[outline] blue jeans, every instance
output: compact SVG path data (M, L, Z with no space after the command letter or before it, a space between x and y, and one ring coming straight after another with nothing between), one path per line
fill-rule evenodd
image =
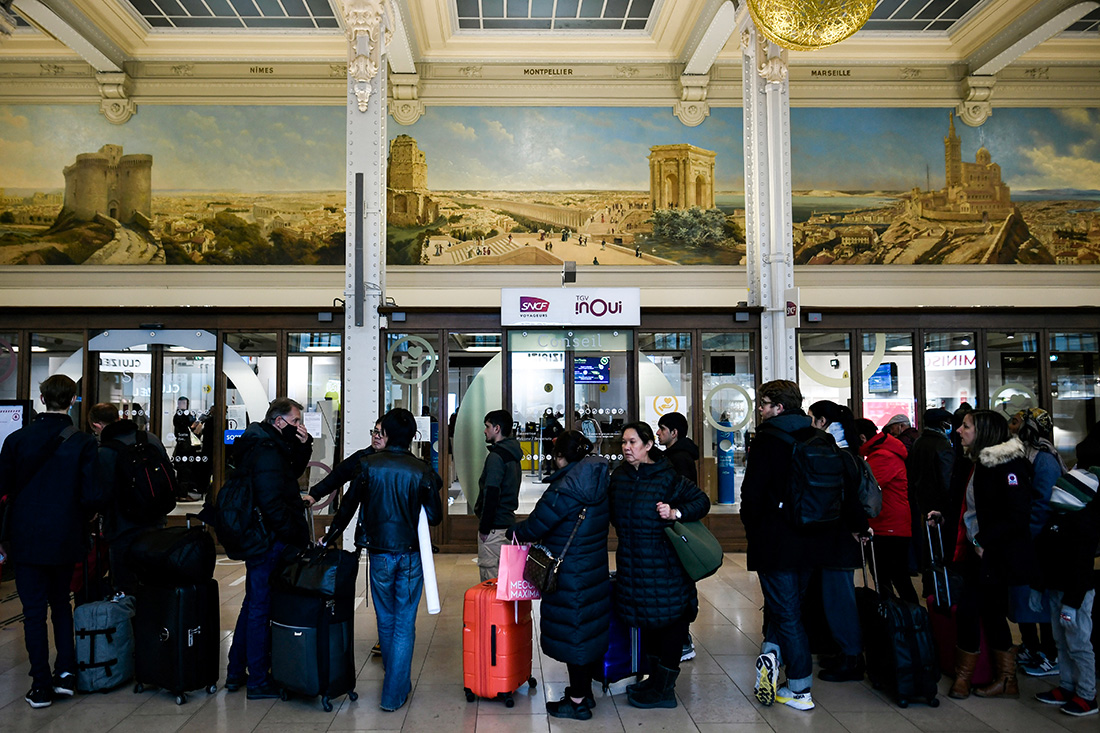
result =
M261 555L246 560L246 591L235 627L234 635L229 653L226 675L227 679L242 679L247 665L248 684L250 688L259 687L268 683L271 660L271 645L269 620L270 598L269 580L279 555L285 545L277 540L268 551Z
M76 673L76 662L72 606L70 602L70 584L74 570L74 565L31 565L23 563L15 563L15 579L24 614L24 635L34 687L52 688L52 678L49 662L49 640L47 624L47 610L51 611L56 647L55 671Z
M415 622L423 586L423 575L420 553L372 553L369 558L369 568L371 591L374 600L378 634L385 671L380 705L384 710L393 711L404 705L411 690L411 665L415 639Z
M780 664L785 664L789 688L795 692L803 692L810 689L812 682L812 661L808 638L801 617L802 602L809 584L811 568L793 570L758 571L759 582L765 599L766 621L762 653L773 652Z
M855 598L853 570L821 568L822 596L826 619L833 636L843 654L854 657L862 654L862 638Z

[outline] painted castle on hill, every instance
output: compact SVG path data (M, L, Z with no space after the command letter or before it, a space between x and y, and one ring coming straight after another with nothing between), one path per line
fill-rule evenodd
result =
M122 223L136 222L151 226L151 173L153 157L147 154L122 155L123 146L106 144L98 152L78 154L74 163L64 168L65 188L62 216L67 212L79 221L93 221L98 213Z

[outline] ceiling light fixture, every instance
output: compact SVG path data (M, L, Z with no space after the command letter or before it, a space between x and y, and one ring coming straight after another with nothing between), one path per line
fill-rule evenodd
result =
M876 0L748 0L748 7L755 25L764 36L781 47L798 51L810 51L836 44L856 33L867 22L875 8Z

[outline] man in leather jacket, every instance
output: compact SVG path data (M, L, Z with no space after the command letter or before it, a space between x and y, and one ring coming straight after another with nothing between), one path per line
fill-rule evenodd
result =
M338 537L358 510L356 546L369 552L370 591L374 599L377 627L385 669L380 706L384 711L394 711L404 705L411 689L411 667L417 610L423 586L423 577L418 530L421 507L425 509L429 525L437 525L443 520L440 493L443 481L431 467L408 450L417 431L415 417L407 409L395 408L382 417L381 428L386 447L364 458L360 474L345 497L326 537L326 543Z

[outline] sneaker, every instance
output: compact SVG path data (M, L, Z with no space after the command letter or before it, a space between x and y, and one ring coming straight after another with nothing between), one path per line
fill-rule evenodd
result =
M810 690L798 693L791 691L787 686L783 686L776 691L775 696L776 701L796 709L806 711L811 710L816 706L812 699Z
M778 662L776 656L773 652L767 652L759 655L756 662L757 678L754 690L754 695L759 702L766 706L772 705L776 699L776 691L778 680Z
M53 691L55 695L74 696L76 685L76 678L74 674L70 672L62 672L64 673L55 674L53 678L52 685Z
M1028 647L1023 644L1020 644L1017 649L1016 658L1017 664L1020 666L1027 664L1034 664L1038 661Z
M1067 689L1059 687L1045 692L1038 693L1033 697L1039 702L1050 705L1063 705L1070 701L1073 697L1073 693Z
M247 688L247 700L274 699L280 697L280 690L270 683L258 686L251 686Z
M46 687L32 687L24 698L30 706L35 709L49 707L52 703L54 698L52 690Z
M1057 675L1059 674L1059 666L1056 658L1052 661L1046 655L1041 652L1037 652L1032 658L1038 661L1033 664L1026 664L1021 667L1024 673L1032 677L1043 677Z
M548 701L545 706L548 714L552 717L564 719L587 720L592 719L592 713L586 702L574 703L567 694L560 701Z
M1061 708L1061 712L1077 717L1082 717L1092 715L1098 713L1098 707L1096 697L1091 700L1087 700L1075 695L1072 699Z
M372 648L370 652L370 656L381 656L381 652L380 643L376 643Z
M689 634L687 642L683 646L680 660L681 662L690 660L696 657L696 652L691 635Z

